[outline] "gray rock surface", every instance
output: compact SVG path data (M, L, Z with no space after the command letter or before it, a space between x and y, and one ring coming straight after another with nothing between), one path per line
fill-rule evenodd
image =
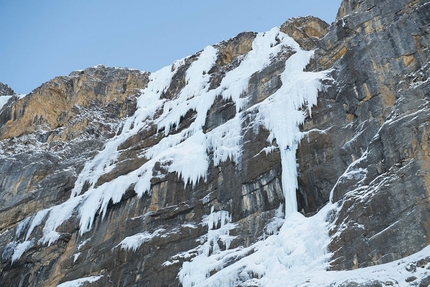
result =
M322 40L311 69L333 67L332 81L328 83L327 91L321 94L318 105L313 111L312 117L302 127L306 134L297 153L300 167L299 201L305 213L313 213L329 200L329 195L332 191L332 201L339 205L337 214L333 216L332 242L330 247L333 252L332 269L349 269L384 263L407 256L420 250L427 245L430 239L429 218L429 144L428 140L430 115L429 108L429 97L430 85L428 80L430 56L430 3L426 1L390 1L389 5L379 1L343 1L336 21Z

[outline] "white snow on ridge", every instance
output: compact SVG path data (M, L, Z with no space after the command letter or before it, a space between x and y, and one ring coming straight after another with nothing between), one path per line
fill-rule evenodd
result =
M346 271L319 271L309 274L310 275L307 281L302 284L294 285L292 286L307 286L311 287L316 286L341 286L342 283L349 282L355 282L358 284L374 281L381 281L385 283L385 286L418 286L418 282L430 275L430 264L423 266L412 266L421 259L428 257L430 253L430 246L426 246L423 250L412 255L399 260L380 265Z
M97 281L103 277L104 276L93 276L89 277L81 278L74 280L65 282L58 285L56 286L59 287L78 287L82 286L86 283L92 283Z
M5 96L0 96L0 111L3 107L14 95L3 95ZM14 96L16 96L20 99L21 99L27 96L27 94L18 94L16 95Z
M136 251L136 249L140 247L143 243L147 242L158 236L166 236L166 230L164 229L158 229L152 233L146 232L136 234L132 236L127 237L119 243L116 247L120 246L123 249Z
M0 96L0 111L4 105L8 102L11 97L12 99L12 96Z

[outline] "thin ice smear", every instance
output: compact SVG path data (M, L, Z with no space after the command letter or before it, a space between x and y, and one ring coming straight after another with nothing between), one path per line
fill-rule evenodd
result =
M153 238L159 236L163 235L166 231L165 229L159 229L152 233L146 232L136 234L132 236L127 237L119 243L116 247L120 246L122 249L136 251L143 243L151 241Z
M32 241L24 241L24 242L17 244L17 245L14 250L14 252L12 256L11 261L12 264L21 257L24 252L31 248L34 244Z

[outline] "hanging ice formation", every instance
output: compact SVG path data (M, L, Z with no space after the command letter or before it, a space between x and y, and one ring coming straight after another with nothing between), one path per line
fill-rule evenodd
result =
M262 102L250 108L257 111L256 124L261 124L270 132L269 143L275 138L281 152L282 174L282 185L285 201L285 221L278 234L273 235L247 248L215 250L209 254L202 251L204 246L209 244L209 240L204 243L200 249L199 254L189 262L185 262L179 274L179 278L183 286L240 286L281 286L288 282L295 286L293 282L305 282L304 273L324 271L327 266L328 255L326 251L326 247L329 241L327 231L325 217L328 206L313 218L306 218L297 212L296 192L297 184L296 150L301 137L299 126L304 120L303 106L307 106L309 114L312 106L316 104L318 91L321 87L321 81L325 76L325 72L315 73L303 71L312 56L312 52L301 50L299 46L286 35L281 35L282 43L294 49L295 53L286 62L285 70L281 75L282 87ZM258 42L258 37L253 45L265 45ZM209 228L210 233L218 232ZM224 228L220 228L219 232L225 232ZM269 45L265 46L270 50ZM289 150L284 149L288 146Z

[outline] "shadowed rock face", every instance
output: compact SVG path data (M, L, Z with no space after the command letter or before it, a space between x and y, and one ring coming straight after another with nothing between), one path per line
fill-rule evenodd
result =
M140 90L148 86L150 74L134 70L98 66L50 80L24 98L14 97L0 110L0 250L2 256L0 282L2 286L55 286L59 283L94 275L103 277L89 286L179 286L177 274L185 259L174 255L188 251L191 257L209 229L200 222L212 211L229 211L236 226L230 233L234 237L229 248L250 245L267 235L266 225L277 216L276 211L284 201L281 184L280 151L261 152L275 143L268 143L269 130L249 128L256 115L251 112L245 114L242 128L243 144L241 164L228 160L215 166L212 153L206 179L193 184L184 184L177 174L168 172L165 163L157 163L152 171L151 192L138 197L132 183L117 203L109 202L105 216L97 212L91 230L81 235L79 231L79 215L75 213L56 229L62 236L49 246L40 242L43 225L33 229L31 245L18 260L13 261L13 251L30 227L26 219L40 211L67 201L84 164L95 157L109 139L124 132L124 119L135 112ZM345 1L341 5L337 19L331 26L314 17L293 18L279 28L292 37L306 50L315 50L315 57L307 67L309 71L332 69L312 113L302 126L303 136L297 154L299 174L297 196L299 210L309 217L331 200L338 207L330 214L331 268L337 270L350 269L389 262L421 250L430 240L429 163L430 115L429 111L430 37L430 5L428 1ZM100 186L137 169L148 160L141 153L162 141L165 135L154 123L118 145L116 163L94 185ZM226 74L236 68L251 50L256 33L247 32L215 45L219 52L213 68L208 71L210 90L218 88ZM249 99L246 109L261 102L282 87L280 76L294 50L287 48L272 59L272 63L251 77L245 92ZM234 102L220 97L215 99L206 116L203 130L208 133L235 117L237 110ZM172 65L173 79L160 97L166 101L174 99L187 83L187 70L198 58L201 52ZM153 236L134 251L121 248L120 243L124 238L144 231ZM190 109L172 129L172 135L190 127L197 113ZM365 286L378 286L372 282Z

